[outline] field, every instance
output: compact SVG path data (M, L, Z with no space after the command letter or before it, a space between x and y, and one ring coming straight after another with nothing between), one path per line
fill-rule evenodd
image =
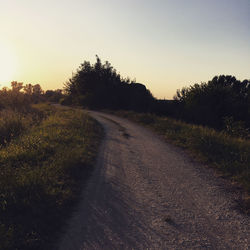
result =
M10 126L4 124L8 119L1 118L0 127L1 138L0 159L1 169L0 174L0 249L6 250L11 249L53 249L53 240L60 231L64 222L63 218L69 214L79 195L84 182L91 173L98 146L102 133L101 127L91 118L81 110L61 108L59 109L46 104L33 105L33 115L30 113L25 116L19 117L12 113L5 114L12 117L13 130L7 131Z

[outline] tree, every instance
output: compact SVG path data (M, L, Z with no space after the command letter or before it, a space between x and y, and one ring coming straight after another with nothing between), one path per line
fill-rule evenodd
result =
M19 92L23 87L23 83L22 82L12 81L11 84L12 90L16 92Z
M65 91L69 99L78 104L91 108L127 109L130 109L144 111L148 111L151 103L154 98L150 92L144 85L136 83L127 78L122 78L111 65L107 60L103 65L98 55L96 57L96 63L92 65L86 61L82 64L77 71L65 85Z
M23 88L25 94L26 94L30 96L31 96L33 92L33 88L32 84L26 84Z
M44 95L47 100L53 102L59 102L61 98L63 98L62 90L60 89L56 89L58 90L47 90Z
M210 126L215 128L222 129L224 126L225 117L232 117L236 121L243 121L250 128L249 114L250 84L250 80L238 81L235 77L228 75L227 76L221 75L222 76L217 76L207 83L197 84L181 90L178 90L174 99L178 101L181 106L181 117L187 121Z
M36 84L32 86L32 94L36 96L39 96L43 94L43 91L40 85L38 84Z

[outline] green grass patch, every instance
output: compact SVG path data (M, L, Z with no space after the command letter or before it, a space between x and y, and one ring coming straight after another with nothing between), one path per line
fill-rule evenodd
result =
M46 112L47 116L39 125L34 126L27 132L14 139L0 150L0 249L8 250L9 249L53 249L53 244L56 233L60 231L66 216L70 211L79 196L83 183L91 173L94 161L101 136L102 130L95 120L94 120L81 110L69 109L56 109L47 105L38 105L38 108Z
M200 126L192 125L166 117L161 117L151 114L145 114L126 111L113 112L114 114L124 117L148 127L152 129L165 138L169 142L186 149L197 159L209 164L219 170L223 175L228 177L235 182L239 183L247 192L249 198L250 188L250 141L239 138L232 137L225 133L216 131L210 128ZM245 204L249 207L250 207L250 204ZM248 199L247 203L249 203Z

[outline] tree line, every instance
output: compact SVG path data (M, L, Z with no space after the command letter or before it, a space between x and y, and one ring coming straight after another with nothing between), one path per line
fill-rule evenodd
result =
M22 82L12 81L11 84L11 88L3 87L0 91L0 110L4 109L9 108L13 110L23 110L27 109L30 105L30 104L35 103L47 101L54 102L59 102L63 97L64 96L62 90L58 89L59 90L50 90L44 91L39 84L28 84L24 85Z
M239 81L234 76L228 75L215 76L212 80L205 83L197 84L177 90L173 100L162 100L156 99L146 87L142 84L132 81L128 78L122 78L120 74L114 69L108 61L103 64L97 55L95 64L86 61L82 64L65 85L66 98L64 99L64 103L72 103L94 109L120 109L154 113L160 115L166 115L172 117L191 123L208 126L220 130L225 129L234 133L238 133L240 129L246 132L250 127L250 80Z
M210 81L206 83L196 84L192 86L178 90L174 98L179 106L177 109L179 113L180 118L195 123L205 125L216 128L221 129L229 122L240 122L242 126L250 128L250 81L248 80L239 81L234 76L228 75L219 75L221 76L216 76Z

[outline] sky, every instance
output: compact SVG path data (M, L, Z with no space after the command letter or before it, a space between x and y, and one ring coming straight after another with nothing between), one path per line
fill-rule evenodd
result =
M64 84L84 61L95 62L95 55L99 56L103 62L107 60L124 77L128 77L146 85L156 98L172 99L177 89L210 80L216 75L227 74L234 75L238 80L250 79L250 0L122 0L0 0L0 81L1 87L10 85L10 81L16 81L41 85L43 89L54 89L63 88Z

